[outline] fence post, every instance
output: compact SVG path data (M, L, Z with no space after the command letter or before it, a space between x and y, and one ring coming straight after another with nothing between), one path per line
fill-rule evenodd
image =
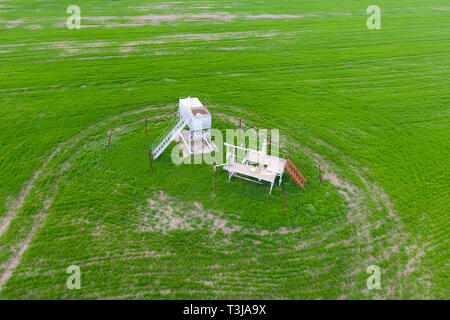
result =
M268 155L271 155L271 130L269 130L269 150Z
M237 144L239 145L241 133L241 118L239 118L239 135Z
M286 209L286 204L287 192L285 192L284 198L284 202L283 215L285 215Z
M151 150L149 150L149 155L150 169L152 169L152 157Z
M110 147L111 139L111 132L112 134L111 129L108 134L108 149Z
M320 185L322 183L321 172L321 167L319 163L319 177Z

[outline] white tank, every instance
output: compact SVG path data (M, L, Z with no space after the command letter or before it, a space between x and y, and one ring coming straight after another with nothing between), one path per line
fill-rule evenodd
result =
M194 97L195 98L187 97L189 98L179 99L179 111L181 119L188 118L188 125L191 131L195 131L209 129L211 128L211 116L208 110L202 104L198 98Z

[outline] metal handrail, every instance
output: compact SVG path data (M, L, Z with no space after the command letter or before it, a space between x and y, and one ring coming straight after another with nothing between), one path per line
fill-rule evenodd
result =
M172 128L171 128L170 132L166 134L166 135L159 143L156 147L152 149L152 152L155 159L161 154L170 143L176 135L175 134L183 129L187 122L187 119L184 119L180 118L180 121Z
M151 149L153 149L161 143L162 141L173 128L176 121L180 119L177 118L174 118L164 130L155 140L153 144L151 145Z

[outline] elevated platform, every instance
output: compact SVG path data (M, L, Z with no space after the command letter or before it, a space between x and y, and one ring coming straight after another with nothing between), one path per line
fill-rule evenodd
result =
M187 124L191 131L195 131L202 130L211 129L211 115L205 106L201 103L199 99L195 97L190 97L179 100L179 110L180 118L187 119Z
M270 192L271 193L276 178L279 177L279 183L281 186L282 176L285 168L286 160L284 159L272 156L266 154L265 147L260 151L228 144L224 144L227 148L227 161L223 167L229 174L229 181L233 175L234 176L254 182L261 183L261 181L266 181L271 183ZM245 155L240 163L236 161L236 151L237 149L245 151Z
M179 118L172 121L166 129L155 141L151 147L152 156L155 160L160 156L173 140L183 141L182 150L185 157L195 154L208 153L217 150L217 146L211 142L210 134L211 124L211 115L205 106L204 107L198 98L193 98L189 97L184 99L179 99ZM183 130L187 125L189 127L189 131Z

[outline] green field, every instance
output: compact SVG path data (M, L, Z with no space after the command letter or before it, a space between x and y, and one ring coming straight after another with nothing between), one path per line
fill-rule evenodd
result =
M264 1L239 0L162 2L150 0L106 1L93 0L61 1L1 0L0 13L0 299L206 299L229 298L276 299L450 299L450 213L450 7L447 0L403 0L367 2L354 0ZM286 175L270 196L267 184L259 185L243 180L231 179L220 168L216 173L216 196L212 194L212 165L173 165L169 149L149 167L148 149L174 116L179 97L197 96L212 112L214 129L236 128L236 120L242 118L244 128L280 129L281 156L290 158L310 181L303 192ZM381 30L368 30L366 8L374 3L381 8ZM76 264L81 270L81 290L68 290L66 268ZM367 269L371 264L381 267L381 289L367 290ZM67 29L68 5L81 6L81 29ZM326 171L322 185L318 178L318 164ZM285 214L283 210L284 193L288 194ZM147 137L143 118L149 118ZM107 133L113 131L109 149Z

